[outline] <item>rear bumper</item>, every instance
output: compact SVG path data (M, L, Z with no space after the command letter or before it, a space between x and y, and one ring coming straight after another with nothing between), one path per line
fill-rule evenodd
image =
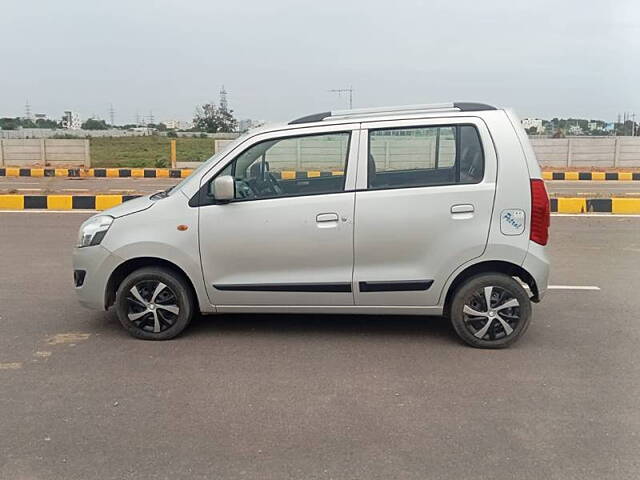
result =
M534 242L530 242L529 248L527 254L521 267L532 276L535 282L537 289L537 297L539 301L545 296L547 290L550 265L548 257L546 253L546 247L538 244Z
M105 310L105 296L107 283L112 273L122 260L100 245L90 247L74 248L73 256L74 282L79 285L74 287L80 303L84 306L88 308L100 310ZM85 272L79 275L83 277L81 282L79 282L79 276L78 272Z

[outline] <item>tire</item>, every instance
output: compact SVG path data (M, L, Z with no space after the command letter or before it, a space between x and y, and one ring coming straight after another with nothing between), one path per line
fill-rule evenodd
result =
M171 270L160 267L144 267L133 272L126 277L117 289L115 305L118 318L123 326L133 337L146 340L167 340L176 337L188 326L193 316L194 308L194 300L193 295L185 279L180 275Z
M453 327L460 338L469 345L478 348L498 349L508 347L520 338L528 328L532 314L531 302L527 293L518 281L507 275L499 273L485 273L469 278L456 290L451 305L450 316ZM487 308L487 292L490 296L490 308Z

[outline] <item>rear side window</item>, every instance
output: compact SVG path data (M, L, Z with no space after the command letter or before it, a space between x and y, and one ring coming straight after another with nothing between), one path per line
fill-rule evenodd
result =
M369 130L368 185L370 189L396 188L479 183L484 177L484 154L477 129L471 125L449 125L449 126L415 127L397 129Z

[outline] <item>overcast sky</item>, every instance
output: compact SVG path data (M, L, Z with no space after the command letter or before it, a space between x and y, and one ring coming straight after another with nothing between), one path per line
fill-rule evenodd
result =
M109 104L114 104L116 123L133 123L136 114L152 111L156 120L191 118L196 105L216 99L223 83L238 118L283 120L309 113L347 107L346 99L326 90L354 85L354 107L450 101L481 101L515 108L521 116L576 116L613 120L620 111L640 112L640 3L636 0L369 0L363 1L235 0L111 0L102 2L86 0L0 0L0 116L23 115L27 98L35 111L59 117L66 108L78 111L84 119L94 113L108 120Z

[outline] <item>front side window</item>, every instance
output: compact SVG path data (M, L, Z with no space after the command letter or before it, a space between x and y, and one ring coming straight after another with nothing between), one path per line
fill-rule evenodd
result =
M235 199L240 200L259 199L276 197L336 193L343 191L350 136L350 132L339 132L268 140L256 144L247 149L226 166L218 175L231 175L235 181Z
M484 174L484 157L481 143L476 127L469 125L455 125L451 126L417 127L395 129L369 130L368 187L373 189L480 183Z

